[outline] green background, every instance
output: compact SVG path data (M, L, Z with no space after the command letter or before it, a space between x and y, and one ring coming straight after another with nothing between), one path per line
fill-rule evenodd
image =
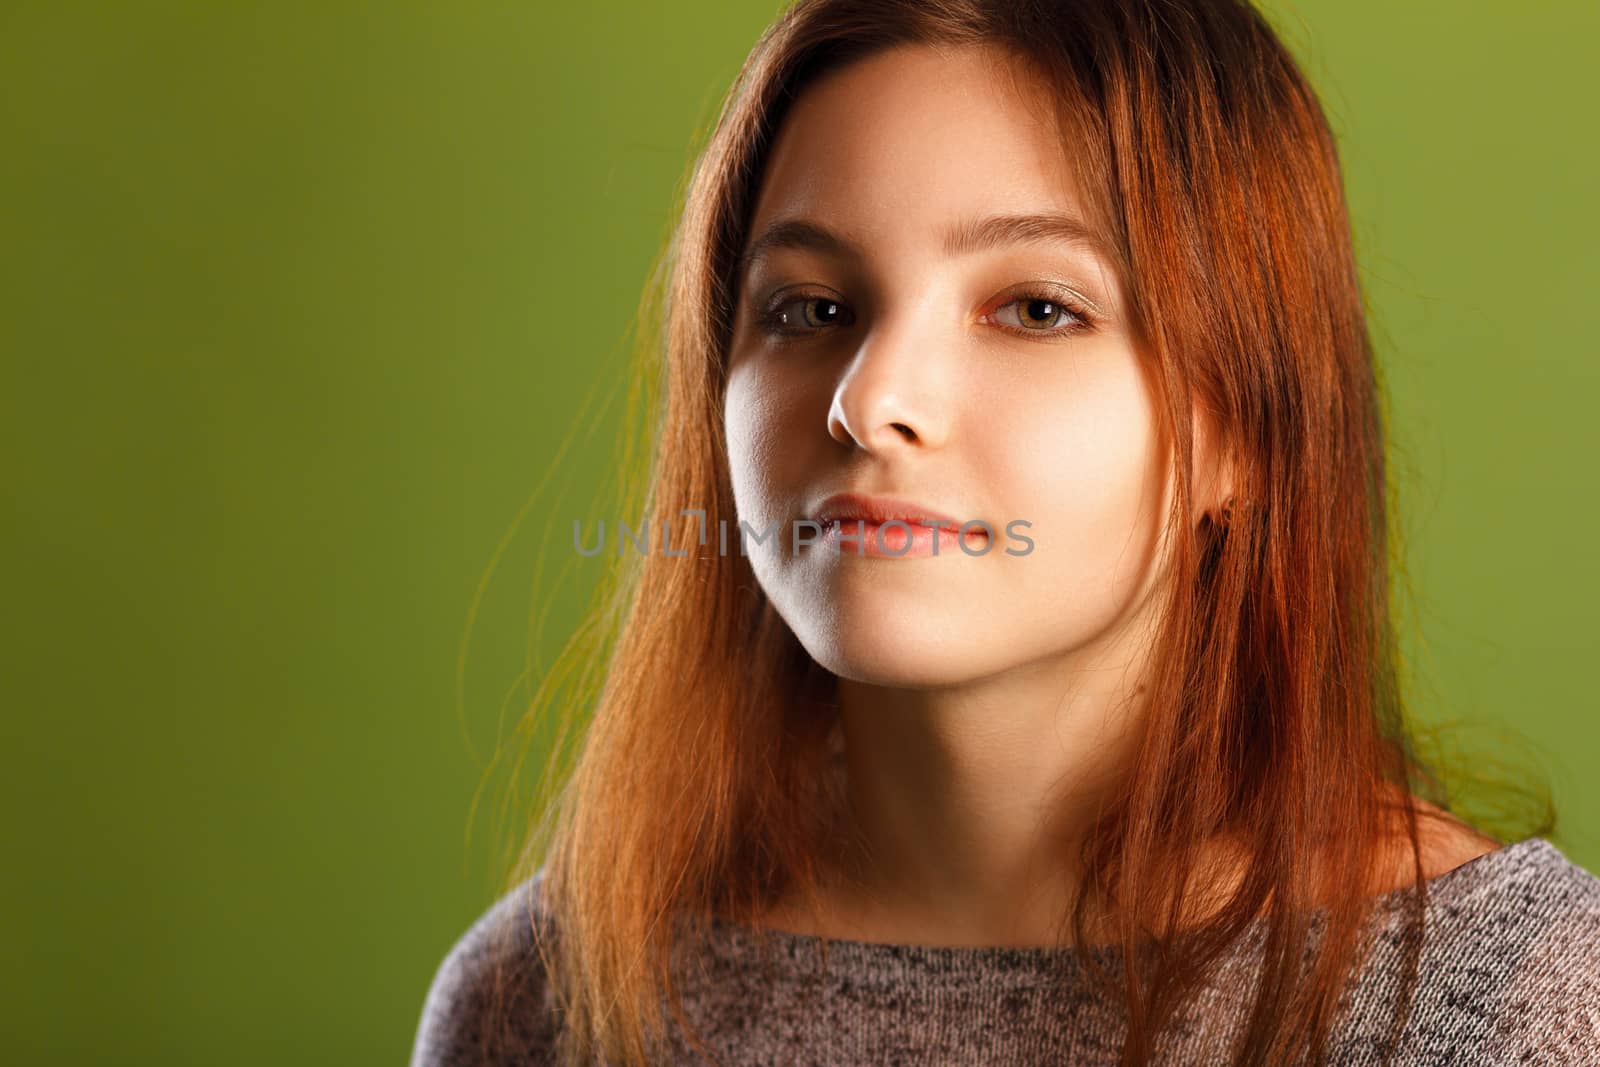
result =
M612 418L555 462L591 393L602 398L621 381L627 334L697 136L776 4L7 4L0 16L0 431L4 444L4 971L2 1048L13 1063L402 1063L435 965L494 892L490 823L468 811L488 758L528 694L521 674L533 622L536 674L576 621L602 566L569 551L570 526L608 472ZM1600 8L1590 2L1476 6L1319 0L1272 9L1321 90L1340 136L1374 322L1392 391L1417 610L1418 706L1517 731L1552 784L1568 856L1600 869L1599 718L1589 672L1600 651L1589 616L1600 589L1590 551L1596 433L1597 150L1591 129Z

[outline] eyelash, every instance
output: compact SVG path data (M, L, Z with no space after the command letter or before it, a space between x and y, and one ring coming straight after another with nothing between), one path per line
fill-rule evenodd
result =
M1096 320L1085 306L1068 296L1051 291L1029 291L1016 294L995 307L988 315L994 315L1001 309L1019 304L1037 301L1051 304L1071 320L1064 326L1034 329L1002 323L987 323L1015 335L1022 336L1029 340L1049 340L1087 332L1095 327ZM825 301L843 306L843 302L827 296L787 293L783 298L757 310L757 320L764 332L771 336L792 340L796 338L825 331L829 326L796 329L782 325L780 311L791 304Z

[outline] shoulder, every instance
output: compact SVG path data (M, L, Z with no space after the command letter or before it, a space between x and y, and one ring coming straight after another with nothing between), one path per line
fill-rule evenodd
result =
M1505 927L1520 950L1514 969L1502 987L1497 1003L1494 1049L1527 1062L1572 1064L1600 1062L1600 877L1571 862L1551 842L1536 838L1526 842L1525 860L1496 899L1497 925Z
M1600 1062L1600 878L1567 858L1551 841L1536 836L1487 854L1452 872L1440 886L1439 925L1434 945L1435 979L1466 1003L1475 1003L1481 1011L1482 1027L1473 1043L1483 1062L1535 1062L1561 1065Z
M534 932L536 922L546 933L553 933L540 898L542 870L497 900L451 947L436 972L426 996L411 1057L411 1067L485 1067L492 1064L552 1062L555 1035L553 995Z

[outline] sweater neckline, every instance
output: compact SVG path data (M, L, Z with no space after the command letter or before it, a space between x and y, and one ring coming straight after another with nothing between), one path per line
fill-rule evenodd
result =
M709 917L706 947L716 955L736 959L769 950L790 961L812 961L819 967L827 960L842 973L860 976L914 973L924 978L943 974L955 978L973 971L1027 973L1043 968L1075 967L1080 961L1071 946L955 946L873 941L831 937L754 924L714 915ZM1473 858L1427 881L1430 909L1448 902L1458 901L1521 865L1544 865L1559 855L1553 842L1538 836L1505 845ZM1401 906L1414 887L1405 885L1374 897L1373 916L1385 916ZM1120 944L1090 945L1087 953L1106 964L1115 964L1123 956ZM1247 924L1246 933L1258 932L1268 920L1261 915ZM1326 908L1313 911L1312 926L1321 927Z

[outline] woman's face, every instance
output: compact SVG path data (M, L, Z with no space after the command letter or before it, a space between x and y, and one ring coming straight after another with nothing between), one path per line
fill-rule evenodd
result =
M1119 280L1090 240L1073 239L1073 220L1086 220L1043 91L1007 76L1002 52L905 47L862 60L807 87L783 124L760 189L740 277L724 412L738 518L757 532L777 527L780 535L746 548L757 580L806 650L831 672L863 683L917 688L959 684L1053 657L1095 662L1139 631L1167 551L1158 535L1171 490L1150 378L1130 339ZM893 498L964 522L981 519L995 535L915 543L904 555L859 554L854 544L793 537L827 497L844 491ZM886 526L882 543L890 554L905 545L899 529Z

